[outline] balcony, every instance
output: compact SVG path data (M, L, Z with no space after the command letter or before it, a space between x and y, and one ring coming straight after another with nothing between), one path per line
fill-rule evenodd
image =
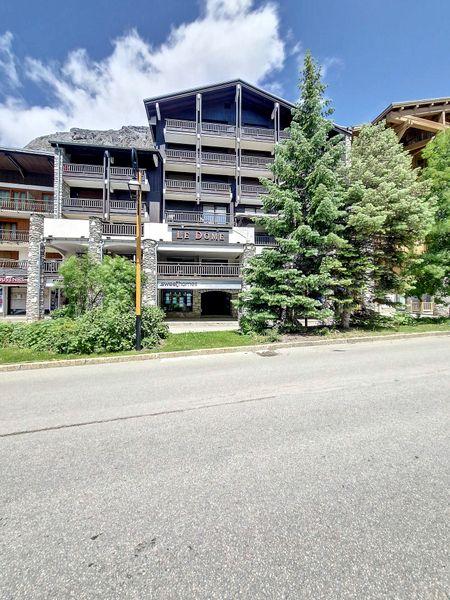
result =
M0 275L8 277L9 276L26 276L27 272L27 266L28 264L26 260L0 259Z
M53 214L53 202L42 201L35 199L32 195L27 195L27 197L19 199L11 197L5 198L4 196L0 197L0 211L16 213L16 212L27 213L32 213Z
M136 234L136 225L131 223L102 223L102 231L103 235L107 236L111 236L128 237L135 238Z
M277 243L274 236L272 236L265 234L261 234L255 233L255 245L260 246L272 247L276 247Z
M29 238L29 230L17 230L4 229L0 228L0 242L18 242L16 243L24 242L28 242Z
M203 277L240 277L240 263L212 263L208 264L196 263L158 263L158 276L172 278L187 277L194 278Z
M201 212L199 211L189 211L167 210L165 212L165 217L166 223L171 224L200 225L231 226L231 217L229 213L217 213L206 211Z
M260 201L260 196L268 193L267 189L264 186L256 184L241 184L241 201L246 200L255 203L255 201L259 203Z
M205 122L201 122L201 134L206 137L209 145L230 147L234 147L236 135L236 127L232 124ZM275 142L275 130L270 128L258 127L245 125L241 127L241 146L244 148L262 148L270 150ZM195 121L180 119L172 119L168 118L165 123L165 133L166 141L178 143L195 143L195 139L197 131ZM288 132L282 131L279 138L284 139L289 136Z
M90 182L91 187L103 187L104 171L103 165L80 164L72 163L63 163L63 176L69 185L85 185ZM130 167L110 167L110 175L112 187L119 189L128 189L128 181L134 177L134 169ZM141 169L141 180L143 183L143 190L148 192L149 188L145 170Z
M81 198L70 198L63 201L63 213L80 213L101 214L103 211L103 199ZM110 211L114 214L135 214L136 210L136 202L129 200L122 200L110 199ZM141 208L145 213L145 205Z
M58 259L54 259L52 260L45 260L44 263L44 273L47 275L57 274L59 270L59 267L62 262L63 261Z
M196 196L196 182L193 180L166 179L165 183L166 191L166 195L175 198L180 197L181 199L185 198L191 200ZM203 181L201 187L201 194L204 199L219 197L228 202L231 198L231 189L229 183L213 182L207 182Z

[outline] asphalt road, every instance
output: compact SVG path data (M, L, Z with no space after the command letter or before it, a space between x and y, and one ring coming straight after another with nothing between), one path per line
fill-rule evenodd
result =
M263 356L251 353L54 369L0 374L0 599L7 599L263 599L447 600L449 596L447 540L450 339L443 337L283 350Z

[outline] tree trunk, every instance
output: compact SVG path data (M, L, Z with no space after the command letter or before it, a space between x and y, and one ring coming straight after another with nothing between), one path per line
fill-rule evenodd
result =
M345 330L346 330L350 329L350 325L351 311L348 309L343 309L343 310L340 316L340 321L341 327Z

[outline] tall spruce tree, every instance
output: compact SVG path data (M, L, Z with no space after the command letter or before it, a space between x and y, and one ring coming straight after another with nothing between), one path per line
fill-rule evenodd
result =
M432 219L433 209L428 184L418 179L418 170L412 168L411 157L398 141L394 131L382 123L363 127L353 142L347 167L345 203L346 212L343 236L346 241L339 254L341 281L347 282L337 288L335 296L336 320L344 327L348 327L352 313L360 308L367 309L374 302L387 302L387 294L406 292L412 283L407 271L414 258L414 251L423 239Z
M333 125L329 118L332 113L329 101L324 98L325 85L321 82L321 69L307 52L299 84L300 98L293 112L289 138L276 146L273 168L274 180L262 180L268 192L263 201L264 216L257 220L268 233L277 239L277 247L265 250L251 261L244 274L245 286L237 304L241 312L241 326L244 330L261 331L272 325L283 331L298 329L302 319L312 318L323 320L332 315L330 308L337 266L336 251L342 242L339 233L340 208L342 191L339 181L338 172L344 156L344 144L341 136L331 136Z
M450 296L450 129L438 134L426 147L421 154L426 161L426 166L423 172L423 178L430 183L432 192L436 200L436 211L433 224L425 240L425 252L418 259L412 270L416 280L413 293L419 296L426 294L435 295L437 299Z

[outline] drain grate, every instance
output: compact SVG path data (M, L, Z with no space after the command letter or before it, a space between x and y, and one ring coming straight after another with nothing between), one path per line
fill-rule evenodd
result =
M269 357L278 356L278 353L272 350L267 350L265 351L257 352L258 355L264 357Z

